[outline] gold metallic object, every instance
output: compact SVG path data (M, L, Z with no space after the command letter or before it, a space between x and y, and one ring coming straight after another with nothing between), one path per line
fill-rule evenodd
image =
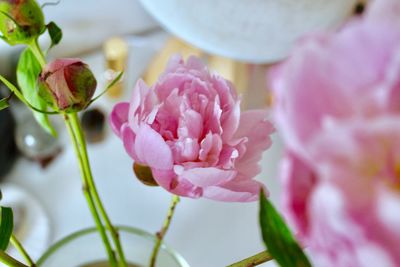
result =
M164 47L153 59L149 65L143 77L144 81L149 85L154 84L158 79L159 75L163 72L168 61L171 56L175 54L180 54L184 59L192 55L199 57L203 55L202 51L184 42L177 38L173 37L166 42Z
M126 41L119 37L115 37L106 41L103 48L106 61L107 74L120 72L126 70L127 61L129 53L128 52L128 45ZM123 79L118 82L108 90L107 95L111 97L115 97L116 98L122 95L124 86ZM114 75L108 75L107 79L111 82L115 78Z

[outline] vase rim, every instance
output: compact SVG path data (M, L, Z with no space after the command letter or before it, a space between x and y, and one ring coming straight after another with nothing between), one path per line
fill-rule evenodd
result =
M74 232L66 236L49 247L43 255L39 259L36 264L39 266L48 259L48 258L65 245L82 236L84 236L98 231L96 227L89 227ZM156 241L156 236L151 234L148 232L138 228L130 226L123 225L119 225L115 227L117 230L137 235L153 241ZM161 247L171 255L177 262L182 267L190 267L189 265L183 257L173 249L167 245L163 241Z

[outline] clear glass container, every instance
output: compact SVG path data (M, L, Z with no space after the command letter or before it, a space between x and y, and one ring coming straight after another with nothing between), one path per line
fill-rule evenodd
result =
M96 228L89 228L84 230L79 231L68 236L53 245L37 262L37 266L42 267L75 267L98 266L109 266L100 264L96 265L92 263L106 262L107 258L105 249ZM155 241L155 236L141 230L130 227L118 227L121 241L127 261L133 266L144 267L149 266L150 257ZM159 251L156 267L189 267L188 263L177 253L172 249L164 245L162 245Z

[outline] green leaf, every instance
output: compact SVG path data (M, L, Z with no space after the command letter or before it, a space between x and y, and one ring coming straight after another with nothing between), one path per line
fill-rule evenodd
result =
M9 99L8 98L4 98L0 100L0 111L8 107L9 107L9 103L8 101Z
M8 245L9 244L13 229L13 213L11 208L7 207L1 207L0 229L0 250L6 251L5 250L7 249Z
M7 43L8 44L9 44L8 40L3 36L0 36L0 39Z
M25 98L21 93L17 87L16 87L4 77L5 76L0 75L0 81L4 83L9 90L17 96L19 100L25 104L25 105L33 110L38 112L38 113L54 115L55 114L61 114L61 112L53 111L41 110L31 105Z
M62 37L63 36L62 31L55 22L49 22L51 23L47 24L48 33L49 33L51 39L51 43L50 48L51 48L56 45L61 41Z
M25 98L35 109L44 111L47 110L47 103L39 96L37 88L37 79L41 71L41 67L39 63L32 52L27 48L22 52L18 63L17 70L17 78L19 86ZM41 112L33 111L33 114L38 123L48 132L54 136L57 135L55 130L51 124L47 115Z
M0 81L4 83L8 89L16 95L23 103L28 104L26 101L26 100L19 90L10 82L4 77L4 76L0 75Z
M282 218L273 206L271 202L266 198L264 192L261 190L260 197L260 223L263 240L271 254L282 267L311 267L311 264L289 229Z

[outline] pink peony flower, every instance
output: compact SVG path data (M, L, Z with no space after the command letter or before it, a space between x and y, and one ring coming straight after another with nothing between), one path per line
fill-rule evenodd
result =
M400 211L400 177L399 173L400 161L400 129L399 116L390 116L383 118L378 118L367 121L349 121L319 135L310 149L314 163L310 164L300 157L292 153L288 153L282 166L282 176L285 190L283 200L284 208L289 221L297 232L300 239L311 251L317 266L342 266L346 267L371 266L399 266L400 262Z
M150 88L141 80L136 84L131 101L117 104L114 108L110 118L113 130L122 140L127 153L139 164L147 166L151 169L154 178L159 185L172 193L193 198L203 197L223 201L252 201L257 199L261 184L252 178L261 171L258 165L262 152L271 145L270 134L275 130L267 119L265 110L240 111L240 101L232 84L216 74L210 74L207 69L198 59L191 57L185 64L180 57L173 57L157 83Z
M354 116L365 118L400 110L400 95L398 95L400 59L399 45L400 35L400 16L390 15L382 10L397 10L399 4L398 0L374 1L365 18L356 19L337 33L315 33L300 40L288 60L271 71L270 76L271 84L275 92L275 118L281 129L286 142L298 153L302 154L316 135L333 121ZM378 19L378 13L388 14Z
M284 188L283 197L284 210L289 222L297 232L302 242L307 245L317 266L361 267L374 266L393 267L400 266L400 183L400 117L400 0L380 0L372 2L365 16L354 20L337 33L316 33L302 39L288 60L274 69L270 76L275 95L274 117L286 143L288 152L282 164L281 173Z

